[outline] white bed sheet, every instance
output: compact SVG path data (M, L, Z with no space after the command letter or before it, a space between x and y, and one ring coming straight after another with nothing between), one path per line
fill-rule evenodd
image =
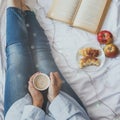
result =
M38 20L41 25L45 31L46 35L47 35L52 49L52 53L57 64L64 76L74 90L83 102L85 106L86 107L90 117L94 120L111 120L120 119L120 84L119 86L120 80L120 55L114 59L106 58L105 61L104 65L97 71L86 72L86 71L78 69L76 63L76 54L77 50L85 44L93 43L99 46L99 45L96 39L96 35L92 34L76 28L73 28L66 24L56 21L48 19L46 16L52 2L52 0L26 0L26 4L35 12ZM120 8L120 1L118 0L112 0L112 2L108 13L104 23L102 29L110 30L113 34L114 38L114 42L119 48L120 50L120 14L119 16ZM2 3L0 9L0 86L1 104L3 100L4 87L5 75L6 62L5 51L5 16L6 0L5 1L1 1ZM1 105L1 114L3 110L2 104Z

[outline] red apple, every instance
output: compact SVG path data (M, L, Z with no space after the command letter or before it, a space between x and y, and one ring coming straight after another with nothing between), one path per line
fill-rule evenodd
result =
M109 44L104 47L104 52L107 57L113 58L117 56L119 52L119 50L117 46L113 44Z
M106 30L102 30L104 31L100 31L97 35L97 39L100 44L108 44L113 42L113 37L112 33Z

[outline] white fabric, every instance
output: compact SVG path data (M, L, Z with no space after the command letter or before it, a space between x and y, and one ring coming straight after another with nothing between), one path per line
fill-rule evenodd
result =
M41 108L33 106L31 100L31 98L28 93L25 97L24 97L14 103L9 110L6 115L5 120L12 120L10 119L17 120L90 120L87 114L81 106L71 97L65 93L64 92L60 92L60 94L56 96L56 98L48 105L47 106L47 112L45 113Z
M56 21L51 20L46 17L48 11L52 2L52 0L26 0L26 4L28 4L35 12L39 22L44 29L46 34L48 37L52 50L53 55L58 66L66 79L77 94L81 99L86 107L88 112L90 116L93 120L104 120L108 119L113 120L118 118L120 119L119 115L120 111L120 84L119 86L120 80L120 54L119 56L113 59L107 58L106 57L104 65L97 71L91 72L87 72L83 70L78 69L78 67L76 70L76 54L77 50L85 44L88 43L96 44L101 47L98 43L95 35L76 28L73 28L66 24ZM120 9L120 1L118 0L112 0L112 2L110 8L103 25L102 29L104 29L108 30L112 32L114 37L114 44L115 44L120 48L120 13L119 15ZM1 18L0 27L0 63L0 70L1 68L0 75L0 80L2 85L0 86L4 85L4 81L5 65L5 6L6 1L7 0L3 1L2 2L0 13L0 20ZM1 94L3 90L4 89L1 89Z

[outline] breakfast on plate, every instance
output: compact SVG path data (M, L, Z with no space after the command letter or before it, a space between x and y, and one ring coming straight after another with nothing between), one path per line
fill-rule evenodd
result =
M85 57L88 56L92 57L96 57L99 56L99 50L89 47L87 48L86 48L79 50L79 54Z
M109 44L113 42L113 36L111 32L106 30L104 30L100 31L97 35L97 39L100 44Z
M115 58L119 53L119 48L114 44L113 43L113 36L111 32L107 30L104 30L100 31L97 35L97 39L100 44L104 44L103 47L104 45L103 51L102 51L95 46L95 49L94 46L93 48L94 44L91 44L89 45L93 47L85 47L81 49L80 48L78 52L79 60L79 67L82 68L89 66L99 66L101 63L101 56L102 58L105 54L105 56L111 58ZM104 51L104 54L100 54L100 52L103 53Z
M92 47L86 47L84 48L79 50L78 52L79 56L83 56L82 57L79 61L79 66L80 68L84 68L84 67L92 65L97 66L101 65L100 64L100 60L96 57L99 57L100 53L100 51L99 50Z
M99 66L100 64L100 60L98 58L94 57L86 56L88 57L85 57L81 58L79 62L80 68L86 67L87 66L94 65Z
M117 46L111 43L111 44L106 45L104 48L104 52L106 56L106 57L113 58L117 56L119 52L119 50Z

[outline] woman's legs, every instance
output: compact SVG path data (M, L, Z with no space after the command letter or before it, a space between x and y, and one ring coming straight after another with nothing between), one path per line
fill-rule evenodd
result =
M54 61L53 56L52 56L48 40L45 34L43 29L42 29L40 25L36 19L36 18L33 12L29 11L25 11L25 18L27 26L28 31L28 35L31 43L31 49L34 60L34 64L36 65L35 68L36 66L36 71L40 71L49 75L50 72L53 72L58 71L60 73ZM62 90L67 93L74 98L82 105L82 104L79 98L78 97L68 84L61 74L60 74L62 79L63 79L63 81Z
M3 113L7 114L6 113L12 104L17 100L25 95L28 91L27 87L28 83L27 82L29 78L34 72L33 64L30 51L28 45L28 36L25 24L23 13L20 9L14 7L10 6L11 7L7 8L7 27L6 34L7 44L6 48L7 64L6 76L5 93L5 100L4 104L5 112ZM19 0L16 0L18 5Z

